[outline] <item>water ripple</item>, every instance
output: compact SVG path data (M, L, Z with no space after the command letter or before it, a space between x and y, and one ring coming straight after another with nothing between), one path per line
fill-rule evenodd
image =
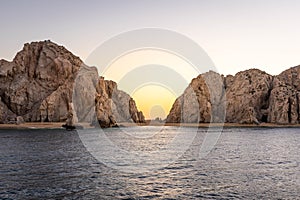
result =
M200 129L197 136L186 153L173 163L161 169L144 173L124 173L110 168L93 158L86 150L82 144L76 132L69 132L62 130L0 130L0 199L246 199L299 199L300 178L299 153L300 134L299 129L290 128L286 129L276 129L226 128L214 150L206 158L198 159L198 153L206 129ZM122 148L132 151L151 151L162 147L175 136L171 128L160 135L157 134L150 138L138 137L140 143L135 145L130 137L118 133L113 130L108 130L106 134ZM151 133L151 128L143 128L135 127L135 135L144 130Z

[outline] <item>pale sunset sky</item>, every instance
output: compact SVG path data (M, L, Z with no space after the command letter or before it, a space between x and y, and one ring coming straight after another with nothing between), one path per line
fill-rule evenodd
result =
M300 64L300 1L294 0L247 0L243 1L237 0L194 0L181 1L171 0L154 1L146 0L142 1L134 0L88 0L84 1L76 0L29 0L25 1L9 0L0 0L0 22L1 32L0 59L12 60L16 53L21 50L24 43L48 39L65 47L90 65L97 65L97 62L88 62L89 56L104 42L117 35L128 31L145 28L158 28L170 30L183 35L197 43L207 54L214 64L216 71L224 75L237 73L239 71L251 68L257 68L275 75L286 69ZM189 63L170 53L153 51L132 52L115 60L111 68L103 74L106 79L111 79L117 82L121 81L125 73L139 66L166 66L184 76L186 81L181 82L179 86L175 89L167 85L154 83L141 84L129 89L120 85L119 87L133 96L138 106L145 113L146 118L165 117L174 101L182 92L192 77L197 77L197 72L187 70ZM131 76L131 80L136 78ZM147 72L143 76L147 76Z

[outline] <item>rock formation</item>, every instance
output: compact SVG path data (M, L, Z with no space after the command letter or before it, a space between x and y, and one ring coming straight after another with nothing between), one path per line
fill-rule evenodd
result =
M143 113L138 110L134 101L129 95L118 89L116 83L98 76L97 68L87 66L76 56L63 47L49 41L27 43L11 62L0 60L0 123L47 122L67 122L73 126L75 122L90 122L98 124L102 127L109 127L114 126L119 122L145 122ZM300 66L288 69L275 77L257 69L252 69L237 73L235 76L224 76L212 71L202 74L193 79L182 95L176 99L166 121L171 122L199 123L220 122L255 124L266 122L282 124L296 124L300 122Z
M49 41L44 42L34 42L30 44L25 44L23 50L18 53L11 63L1 59L0 66L0 89L2 117L1 122L6 123L12 121L18 117L16 116L22 116L25 121L57 121L66 120L66 113L54 112L48 102L54 101L53 97L45 102L45 99L54 93L62 99L61 105L66 102L71 99L71 96L65 88L70 88L78 70L83 62L80 59L72 54L62 46L59 46ZM61 106L61 112L64 112L64 108Z
M210 72L200 75L192 81L183 94L175 102L167 118L167 122L185 123L196 122L223 122L236 123L257 124L264 122L283 124L291 124L299 123L300 118L300 65L283 72L277 76L272 76L264 72L257 69L253 69L240 72L233 76L229 75L225 77L214 72Z
M287 124L289 123L296 124L300 122L300 65L289 69L274 77L273 86L270 96L270 103L269 110L268 121L274 123Z
M144 122L143 115L136 108L134 101L124 92L117 90L123 100L109 107L104 96L116 88L116 83L105 81L105 92L100 89L103 85L103 78L98 79L98 73L96 68L87 66L77 57L63 47L49 41L42 42L33 42L29 44L25 44L23 50L18 53L11 63L0 59L0 123L22 123L23 119L26 122L57 122L70 121L91 122L97 116L101 126L103 119L106 119L106 113L112 113L112 107L119 110L118 106L128 108L127 112L129 113L133 122ZM103 99L107 105L103 107L98 98ZM77 94L76 105L73 104L73 100ZM126 120L130 120L126 114L119 113L120 116L126 115ZM114 120L108 125L104 125L107 127L114 125ZM74 111L78 110L80 115ZM106 86L106 84L114 86Z
M224 78L218 74L212 71L205 73L200 75L196 78L193 79L187 88L181 96L177 99L173 105L169 114L167 117L166 122L171 123L177 123L181 122L186 123L207 123L211 121L214 122L223 122L225 115L225 106L223 80Z
M266 73L256 69L252 69L237 73L231 80L227 81L227 85L225 85L226 91L226 100L227 104L226 115L226 121L236 123L257 124L260 122L265 121L266 123L268 105L268 101L272 87L272 81L273 77Z
M76 117L79 122L90 122L94 124L99 123L101 127L110 127L115 126L119 123L124 122L130 122L141 123L145 122L145 119L143 113L137 109L135 102L128 94L123 91L117 89L117 84L113 81L109 80L105 80L103 76L98 78L98 74L96 68L86 67L88 66L83 66L80 70L76 78L74 86L73 101L74 109L77 116Z

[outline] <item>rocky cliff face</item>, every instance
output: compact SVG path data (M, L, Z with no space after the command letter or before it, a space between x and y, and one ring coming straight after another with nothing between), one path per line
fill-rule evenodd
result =
M186 123L198 123L219 122L223 121L225 114L225 104L224 93L225 91L223 86L224 78L218 74L212 71L205 73L200 75L196 78L193 79L187 88L181 96L177 99L172 107L170 112L167 117L166 121L170 123L177 123L181 122Z
M95 99L96 105L96 115L99 122L102 127L107 127L115 124L121 122L131 122L142 123L146 121L142 113L137 108L134 100L126 93L118 89L116 83L112 81L106 80L101 76L96 88L97 94Z
M300 96L300 66L285 71L277 76L272 76L264 72L257 69L253 69L240 72L233 76L230 75L226 77L213 72L203 74L194 79L184 92L175 102L167 118L167 122L181 122L185 123L194 122L221 122L254 124L258 124L262 122L277 123L282 124L299 123L300 119L300 104L299 100Z
M60 116L65 120L64 113L53 113L51 109L51 100L43 101L48 97L54 93L65 101L69 100L71 95L63 88L70 88L76 74L82 63L80 59L72 54L63 47L47 41L43 42L34 42L30 44L25 44L23 50L18 53L12 62L1 60L0 65L0 89L2 117L1 122L8 122L13 121L18 116L22 116L25 121L59 121ZM40 109L42 102L43 102L42 108ZM70 108L66 107L67 111Z
M290 123L295 124L300 122L300 65L289 69L274 77L273 86L270 96L270 103L269 110L268 121L274 123L286 124Z
M98 122L103 127L113 126L120 122L145 122L144 116L137 108L133 99L127 94L117 88L117 84L98 76L97 68L87 66L77 57L63 47L48 41L25 44L23 50L18 53L11 63L0 59L0 123L19 123L23 121L44 122L61 122L65 121L92 122ZM295 124L300 122L300 66L286 70L277 76L272 76L257 69L253 69L240 72L233 76L229 75L225 77L214 72L208 72L200 75L192 81L185 91L175 102L167 118L167 122L184 122L188 123L209 122L256 123L266 122L284 124Z
M226 91L226 100L227 104L226 115L226 120L227 122L252 124L253 123L259 124L258 123L263 121L267 122L266 120L268 112L269 100L270 92L272 88L272 83L273 77L266 73L256 69L252 69L237 73L231 80L229 77L229 84L225 85Z
M123 91L117 89L117 85L114 81L106 80L102 77L98 77L98 74L96 68L86 67L88 66L84 66L80 68L74 84L73 105L76 115L75 117L78 122L90 122L96 125L99 123L101 127L109 127L117 125L117 123L126 122L130 122L141 123L145 122L145 119L143 113L137 109L135 102L128 94Z
M86 67L81 60L63 47L49 41L42 42L34 42L30 44L25 44L23 50L18 53L11 63L0 59L0 123L9 123L16 122L17 119L36 122L40 121L57 122L62 122L67 120L70 115L78 121L92 122L96 116L102 125L102 119L106 119L105 114L114 108L124 107L128 108L128 113L131 113L132 121L137 122L144 121L142 113L137 110L134 101L124 92L117 90L125 100L104 108L99 99L104 100L101 102L107 104L106 94L110 93L116 86L115 82L105 81L103 87L103 77L99 80L96 68ZM115 125L113 120L108 126L105 120L105 127ZM72 99L76 99L76 105L75 106ZM118 115L126 115L128 121L129 119L126 114L122 113ZM78 115L75 111L79 111ZM118 121L118 116L115 117Z

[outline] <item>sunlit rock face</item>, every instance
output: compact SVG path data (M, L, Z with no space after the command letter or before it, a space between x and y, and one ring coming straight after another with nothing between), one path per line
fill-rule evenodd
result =
M111 95L116 87L116 83L99 79L96 67L87 67L78 57L74 55L65 48L50 41L44 41L42 42L33 42L29 44L25 44L23 49L16 55L12 62L0 60L0 123L9 123L16 122L19 116L23 118L25 122L65 122L70 116L77 119L74 121L91 122L97 117L100 124L104 121L105 127L109 127L115 124L114 119L107 124L107 113L112 113L111 118L119 119L119 116L113 116L112 109L120 109L119 106L128 108L127 112L130 113L130 119L135 122L144 122L143 114L136 109L135 102L125 93L116 89L116 93L126 97L124 100L120 101L114 105L110 104L112 98ZM128 120L128 115L122 113L116 113ZM74 94L81 98L76 98L76 104L73 104ZM76 108L79 112L79 115L75 112ZM99 89L103 86L105 89Z
M300 96L300 66L285 71L277 76L272 76L258 69L252 69L240 72L234 76L230 75L225 77L214 72L210 72L200 75L192 81L184 92L175 102L167 118L167 122L183 123L224 122L233 123L256 124L264 122L283 124L291 124L299 123L300 109L300 104L299 100Z
M2 102L6 106L2 107L3 113L8 114L0 121L7 122L12 120L18 116L22 116L25 121L57 121L66 120L66 115L68 108L68 102L71 98L71 92L66 89L71 88L77 72L83 62L63 47L48 41L42 42L34 42L30 44L25 44L23 50L18 53L11 63L3 60L0 63L0 94ZM56 107L52 105L56 102Z
M134 101L129 95L118 89L116 83L99 76L96 68L86 66L80 59L65 48L49 41L27 43L11 62L0 60L0 123L15 123L21 119L27 122L63 122L67 120L74 122L97 122L103 127L110 127L115 125L119 122L145 122L143 113L138 110ZM266 122L282 124L297 124L300 120L300 66L288 69L275 77L257 69L252 69L237 73L235 76L223 76L211 71L194 78L184 92L174 103L166 121L176 123L197 123L220 122L255 124Z
M223 122L225 115L225 98L224 81L224 77L212 71L199 75L197 78L194 78L181 96L177 98L171 109L170 113L167 117L166 122L171 123L198 123L219 122Z
M119 123L126 122L145 123L145 119L143 113L137 109L135 102L128 94L123 91L117 89L117 85L114 81L106 80L102 77L98 77L98 74L96 69L84 66L80 70L78 74L74 85L73 102L74 108L78 122L89 122L94 124L98 124L102 127L110 127L115 126Z

